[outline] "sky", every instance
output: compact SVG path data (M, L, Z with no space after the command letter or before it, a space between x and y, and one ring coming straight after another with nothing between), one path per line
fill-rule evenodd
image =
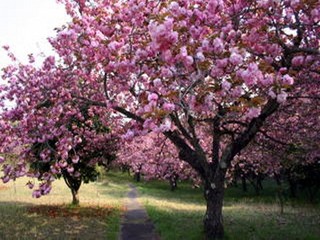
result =
M69 19L65 12L63 5L57 4L55 0L0 0L0 48L1 46L0 55L0 69L10 63L9 59L6 55L5 51L2 48L3 45L9 45L11 50L19 60L26 62L28 53L34 53L35 57L40 56L41 51L48 55L52 53L50 44L48 43L47 38L55 35L54 28L59 27L66 23Z

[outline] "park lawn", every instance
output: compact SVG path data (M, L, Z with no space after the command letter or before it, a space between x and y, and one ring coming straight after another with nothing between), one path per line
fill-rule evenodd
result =
M290 200L286 200L283 214L280 213L280 206L277 199L274 186L267 186L260 196L256 196L250 188L248 193L243 193L240 188L231 188L226 190L223 213L226 235L226 239L267 239L276 239L280 240L289 239L295 239L316 240L320 239L320 206L316 204L312 205L304 203L291 202ZM193 189L190 183L180 183L178 189L172 193L167 182L154 181L144 182L136 183L140 194L140 202L145 206L150 217L154 223L157 230L163 240L192 239L196 240L205 238L202 229L202 221L205 210L205 203L203 198L202 189Z
M26 179L20 179L5 185L0 183L0 239L114 239L118 239L120 220L124 202L126 197L128 183L132 181L132 177L118 172L108 172L104 180L94 183L83 185L80 190L80 208L70 207L71 195L63 181L56 181L52 193L39 199L32 199L30 190L25 187ZM258 197L254 195L253 190L249 189L248 193L243 193L240 188L227 188L224 205L224 218L226 234L226 239L306 239L313 240L320 239L320 206L286 200L283 214L280 213L280 207L277 200L274 186L270 185ZM151 181L149 182L134 182L140 193L139 201L145 206L162 240L191 239L203 239L202 223L205 207L202 190L198 188L192 188L190 183L180 183L176 191L171 192L167 182L159 181Z
M59 180L55 181L52 191L49 195L36 199L32 198L31 191L25 186L27 179L23 178L15 181L4 184L0 183L0 239L69 239L118 239L120 220L123 210L123 205L124 197L127 191L127 185L118 183L108 180L104 180L96 183L84 184L81 186L79 194L80 198L80 207L75 207L70 205L71 199L71 194L63 181Z

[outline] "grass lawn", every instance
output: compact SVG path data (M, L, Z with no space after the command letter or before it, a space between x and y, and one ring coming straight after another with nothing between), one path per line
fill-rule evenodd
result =
M32 198L30 190L25 187L26 179L18 179L17 181L4 184L0 183L0 239L27 239L94 239L118 239L119 227L121 214L123 210L123 202L125 194L127 191L127 185L107 180L96 183L84 184L81 186L79 194L80 198L80 207L73 207L69 204L71 201L71 195L63 180L55 181L51 194L37 199Z
M0 239L98 239L118 239L120 219L126 197L128 183L133 181L133 177L126 174L108 172L106 178L97 183L85 184L80 188L80 202L81 206L76 208L69 205L72 197L63 181L56 181L52 193L39 199L31 198L31 191L25 187L26 179L20 179L5 185L0 183ZM251 188L246 194L239 188L229 188L226 192L224 204L224 219L226 234L226 239L234 240L249 239L272 239L276 240L297 239L316 240L320 239L320 204L309 205L301 201L286 200L283 214L280 213L280 207L276 197L275 186L270 183L259 197L255 196ZM138 189L140 196L139 200L146 208L150 217L154 223L158 232L163 240L200 240L204 238L202 224L202 219L206 208L201 189L193 189L189 183L180 183L176 191L171 192L167 182L158 181L142 182L134 182Z
M224 213L224 222L226 234L226 239L245 239L276 239L280 240L295 239L317 240L320 239L320 205L310 205L299 202L291 202L287 200L285 205L283 214L280 213L280 206L277 200L273 185L269 185L259 196L255 196L251 188L248 193L243 193L240 188L230 188L226 190L223 213ZM189 183L180 183L177 190L171 193L167 182L154 181L135 183L140 193L140 201L146 208L150 217L155 224L157 230L163 240L175 240L180 239L187 240L192 239L196 240L204 238L203 232L202 221L205 209L205 204L201 189L193 189Z

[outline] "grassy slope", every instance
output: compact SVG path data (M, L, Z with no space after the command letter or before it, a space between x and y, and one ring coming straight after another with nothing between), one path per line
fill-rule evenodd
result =
M78 208L72 208L69 204L71 201L71 195L68 190L63 181L55 181L52 193L39 199L35 199L31 197L31 191L25 187L26 179L20 179L15 182L10 182L6 185L0 184L0 239L94 239L117 239L119 231L119 223L122 210L124 196L127 191L126 185L107 180L97 183L86 184L80 187L80 202L81 206Z
M260 197L254 196L252 189L247 193L243 193L241 189L235 188L227 189L224 204L224 218L226 234L226 239L315 239L320 239L320 207L316 205L310 206L301 203L297 204L293 208L291 202L287 201L284 210L284 214L280 214L280 207L277 201L274 186L271 185L267 187ZM205 204L202 197L202 189L192 189L189 183L180 184L179 189L175 192L169 191L168 183L154 181L146 183L138 183L138 188L141 194L141 201L145 205L150 216L154 222L158 231L164 240L189 239L203 239L202 220L205 209Z

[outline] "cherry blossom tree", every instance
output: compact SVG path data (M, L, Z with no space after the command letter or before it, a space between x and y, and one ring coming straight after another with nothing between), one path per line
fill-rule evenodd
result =
M239 0L217 0L137 1L98 0L82 1L60 0L73 20L58 31L56 37L49 40L61 59L54 72L61 73L49 80L64 87L58 91L60 97L67 94L70 99L114 112L117 117L121 114L126 117L128 132L124 135L127 139L145 135L149 132L162 133L176 146L179 158L190 165L200 176L204 185L204 195L207 205L204 221L204 227L207 239L223 238L224 234L222 211L225 177L235 158L263 129L264 124L269 122L272 115L295 94L307 95L314 94L309 88L319 89L319 26L320 14L318 1L262 0L257 1ZM79 89L79 83L85 87Z
M304 84L310 84L308 95L301 95L298 89L295 93L291 92L291 97L286 103L282 105L279 111L271 117L271 121L266 123L249 146L238 155L232 163L232 167L229 171L229 181L235 180L233 178L241 177L245 186L246 179L253 183L254 187L259 187L258 180L265 176L274 177L280 186L282 181L287 181L290 187L290 192L292 197L296 196L298 182L300 182L304 179L313 178L310 173L312 168L316 171L320 155L319 148L319 129L320 125L318 124L320 112L319 103L320 105L320 92L313 78L311 81L304 81ZM317 183L309 186L303 186L308 190L313 189L317 190ZM315 191L311 191L310 194L311 199ZM257 183L252 181L257 179Z
M106 166L114 159L117 146L117 138L110 133L112 125L109 117L106 112L96 107L74 101L68 96L67 86L60 85L51 79L58 77L59 72L54 66L54 58L48 57L41 68L36 68L32 65L33 57L29 65L15 64L4 69L4 79L9 80L1 94L3 99L14 101L15 105L8 108L4 103L0 122L2 131L1 138L1 153L17 152L16 159L2 159L4 176L2 178L3 182L7 182L11 179L26 176L37 178L40 182L37 189L31 180L27 184L30 189L34 189L33 196L37 198L50 192L53 180L62 177L71 191L73 199L72 204L79 205L78 191L82 183L86 183L97 180L98 174L96 166L101 165Z
M118 158L115 162L116 165L121 166L128 166L135 174L135 180L140 181L141 174L143 175L145 180L160 179L169 181L170 186L172 191L176 189L178 180L191 180L196 184L198 184L200 180L196 172L186 163L178 160L178 153L174 145L162 135L154 133L150 133L144 136L140 136L128 141L125 139L119 150Z

